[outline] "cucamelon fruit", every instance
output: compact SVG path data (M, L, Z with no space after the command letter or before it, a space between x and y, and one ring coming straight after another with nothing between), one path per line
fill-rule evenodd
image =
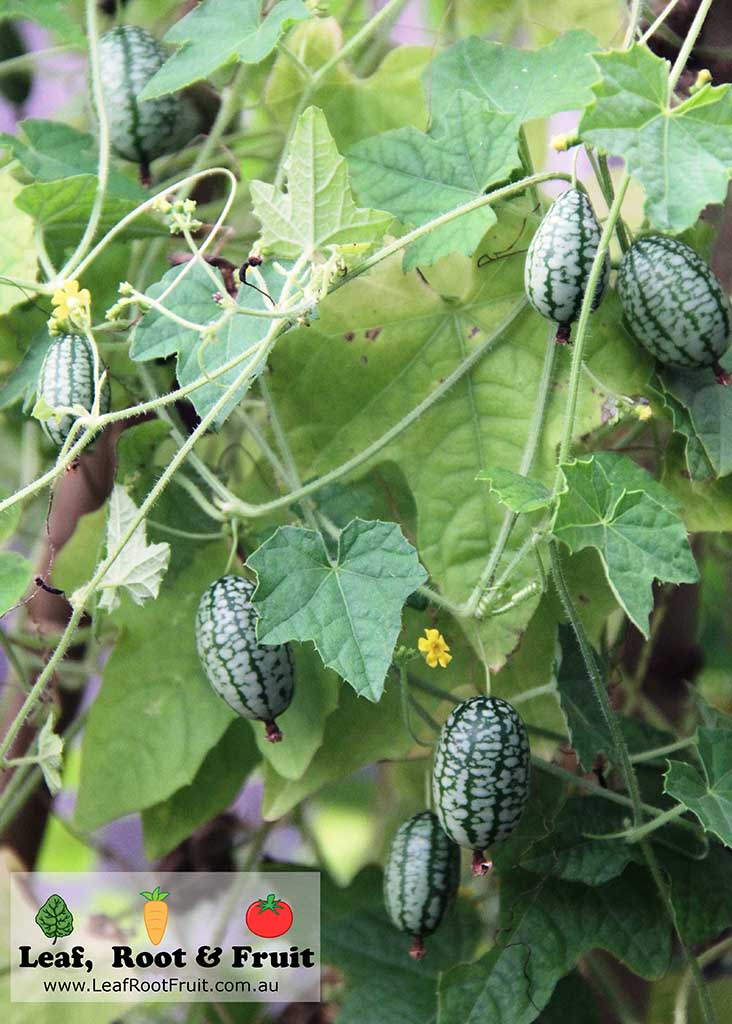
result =
M411 936L412 942L409 952L414 959L421 959L425 953L423 939L437 929L458 888L460 873L460 849L445 833L435 815L428 810L412 817L401 825L392 839L384 875L384 900L389 917L396 927Z
M441 731L436 750L433 775L433 799L441 825L449 837L459 845L473 850L473 873L482 874L491 867L484 857L484 849L504 840L515 830L528 799L530 770L530 754L527 734L521 718L509 703L499 698L480 696L468 699L457 706L448 717Z
M256 637L257 614L251 601L255 585L240 576L225 575L211 584L201 597L196 615L195 634L198 653L204 671L213 689L239 714L249 719L265 722L268 740L276 742L283 738L275 719L289 707L293 693L293 665L287 645L273 646L260 644Z
M111 145L118 155L139 165L142 181L149 182L149 166L151 161L184 145L195 135L198 129L198 116L189 101L178 94L170 94L141 102L136 97L169 56L164 46L147 30L134 25L120 25L101 36L99 48L105 106L109 123Z
M618 291L627 322L636 339L664 365L673 367L714 368L720 383L730 383L730 379L717 362L730 345L732 325L729 299L718 280L705 261L691 248L680 240L661 236L648 236L637 240L625 254L618 272Z
M600 243L601 230L590 201L584 191L571 187L554 201L543 218L530 243L525 264L525 290L530 303L537 312L559 325L556 337L557 342L567 342L570 336L571 324L578 320L591 268ZM610 271L610 261L607 255L592 304L593 311L599 306L608 283Z
M82 335L66 334L54 339L47 351L40 369L37 385L37 398L42 400L51 408L63 406L80 406L91 412L94 396L94 352L88 339ZM42 428L50 440L59 447L63 445L77 417L67 413L41 421ZM110 384L105 376L100 395L100 413L108 413L111 403ZM104 368L100 363L98 370L100 375Z

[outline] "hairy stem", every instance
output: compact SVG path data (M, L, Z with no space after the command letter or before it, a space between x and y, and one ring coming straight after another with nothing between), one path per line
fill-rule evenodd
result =
M668 883L661 869L649 839L643 839L640 845L659 894L676 933L684 959L687 965L687 970L693 980L699 998L702 1017L704 1024L716 1024L717 1019L708 990L705 984L698 961L687 945L679 926Z
M110 155L110 140L109 123L105 107L99 49L99 37L97 21L97 3L93 0L86 0L86 28L88 39L92 98L97 120L99 139L98 182L93 205L84 231L75 250L62 269L59 275L61 280L72 277L83 258L87 254L99 225L108 182Z
M545 349L545 355L534 405L532 418L518 471L522 475L528 475L535 460L546 412L553 374L557 347L554 340L554 330L552 330ZM469 598L463 607L463 614L467 617L474 615L484 593L493 583L497 569L518 518L518 514L508 509L504 516L496 541L481 575ZM480 610L485 611L487 604Z
M574 605L564 575L558 543L554 538L549 544L553 577L561 603L574 631L594 693L612 740L614 751L622 770L625 783L632 800L634 811L634 823L637 827L642 824L641 798L635 771L616 715L612 707L590 643L581 620Z
M668 105L670 106L675 88L704 25L707 16L714 0L701 0L693 21L686 36L669 75L668 90Z

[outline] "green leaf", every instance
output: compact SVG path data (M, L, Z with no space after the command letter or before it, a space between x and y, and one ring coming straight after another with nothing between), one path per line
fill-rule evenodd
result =
M449 911L437 932L426 939L427 957L421 962L408 957L409 938L395 928L387 918L380 899L374 899L383 886L381 871L371 865L360 873L347 889L338 888L324 877L322 885L322 927L324 960L338 968L345 976L347 984L345 1000L338 1013L339 1024L424 1024L435 1019L437 1008L436 984L439 972L464 959L470 959L481 936L480 924L474 909L467 900L461 900Z
M175 579L167 578L156 601L140 607L125 599L114 619L122 631L104 668L102 688L92 706L83 739L81 773L75 820L83 831L90 831L123 815L158 804L192 782L209 750L216 744L234 718L234 713L217 697L204 677L195 647L194 618L200 595L221 571L226 561L225 544L197 549L186 548L186 563Z
M691 481L706 481L713 477L721 475L706 450L704 441L697 432L690 411L672 390L671 379L668 388L663 373L655 376L649 386L650 393L659 397L672 423L674 432L682 439L687 473ZM696 400L697 384L703 384L703 374L697 373L692 375L694 380L690 379L689 401L692 406ZM711 435L709 439L713 445L722 438ZM674 376L676 372L668 368L670 377ZM714 404L714 396L710 394L709 397ZM668 468L664 463L664 476Z
M61 896L55 894L50 896L40 908L34 918L46 937L53 938L54 945L58 937L66 937L73 932L73 917L64 900Z
M148 361L177 353L177 377L180 384L186 386L214 372L264 338L271 322L263 317L239 315L232 317L215 338L205 343L199 332L182 326L159 312L151 309L136 327L130 349L130 357L136 361ZM181 317L204 326L212 324L221 319L222 311L213 298L216 288L203 267L197 266L188 272L181 282L164 301L167 308ZM220 398L223 390L237 379L246 364L246 359L193 391L190 397L199 416L204 417ZM241 304L255 308L269 308L269 301L251 288L242 285L237 298ZM157 299L182 273L183 268L175 267L165 273L161 280L148 289L146 294ZM248 388L248 383L235 393L216 419L216 427L221 426L232 410L241 400ZM270 268L264 267L265 284L274 298L284 280ZM213 272L221 281L220 292L225 293L225 287L218 271Z
M428 578L412 545L406 541L398 525L355 519L340 534L337 556L332 562L319 533L294 527L282 527L249 557L247 564L257 573L258 585L252 600L260 615L258 637L261 643L278 644L292 640L313 641L326 667L333 668L362 695L373 701L379 701L401 626L401 612L407 597Z
M419 226L480 196L491 186L503 181L520 165L517 149L518 123L515 118L501 113L468 92L458 91L443 116L437 116L428 134L411 127L388 131L359 143L348 152L348 160L355 192L361 200L376 208L387 210L405 224ZM403 268L410 269L417 265L432 265L439 257L457 251L471 256L487 230L497 222L492 207L486 206L435 230L408 248Z
M554 534L573 552L592 546L599 551L610 587L634 624L647 638L649 616L653 605L652 586L655 579L671 583L694 582L698 579L698 571L689 545L685 527L677 513L678 506L670 494L628 458L615 453L601 452L586 460L580 460L562 467L567 490L560 497L554 523Z
M547 46L535 51L518 50L472 36L452 46L437 57L426 73L426 86L431 96L433 111L442 113L448 108L457 90L466 90L491 104L493 108L516 117L520 122L547 117L557 112L584 107L592 98L591 86L598 78L597 69L590 55L597 45L593 36L583 31L571 31Z
M0 554L0 615L3 615L20 601L30 585L33 577L33 567L31 563L17 552L3 550Z
M595 99L585 112L580 125L580 134L585 141L605 152L624 159L628 170L646 191L646 218L658 229L677 233L693 225L706 204L724 202L732 169L732 94L728 85L715 88L708 85L679 105L668 109L669 62L656 56L645 46L638 44L628 50L594 55L603 79L594 86Z
M295 806L330 782L342 780L364 765L386 758L395 759L406 754L413 747L413 741L404 727L400 711L399 689L395 681L387 686L381 699L377 704L360 700L351 689L341 687L341 694L338 707L327 719L322 743L303 776L295 781L276 774L269 762L263 768L264 788L262 815L266 820L275 820L286 814Z
M442 975L439 991L440 1009L438 1024L478 1024L489 1019L492 1024L530 1024L547 1004L558 981L591 949L605 949L643 978L659 978L668 967L670 956L670 933L662 906L646 872L631 864L620 878L593 888L552 878L538 883L534 877L518 870L503 874L501 889L502 926L496 947L473 963L455 967Z
M517 473L498 467L482 471L477 475L476 480L488 482L490 492L495 494L500 502L514 512L523 514L550 506L552 499L551 491L541 483Z
M83 44L84 36L78 23L70 14L68 4L63 0L9 0L0 11L0 22L7 18L17 18L35 22L47 29L58 37L59 41L75 45Z
M667 368L660 375L665 393L682 406L689 418L690 424L681 417L675 428L686 435L692 442L696 438L701 448L701 455L697 454L697 464L704 458L707 463L695 476L710 476L709 469L718 477L725 477L732 473L732 395L729 388L720 387L710 370L696 371Z
M557 675L557 685L561 707L564 714L570 739L581 766L586 771L591 771L598 754L613 755L613 745L609 730L601 713L573 630L567 626L560 626L559 634L561 661Z
M3 235L0 244L0 314L5 313L19 303L24 302L27 297L26 292L2 280L3 277L13 277L35 282L37 278L37 263L35 249L33 220L23 212L18 200L25 190L11 175L7 168L0 171L0 220L3 225Z
M38 181L48 182L83 175L96 175L98 168L97 144L94 136L63 123L42 119L28 119L18 123L19 135L0 134L0 145L12 150L15 157L27 172ZM111 194L138 202L147 198L147 192L138 184L113 167L109 171L107 187Z
M669 761L669 767L664 777L664 791L695 814L706 831L714 833L725 845L732 847L732 747L729 728L710 728L702 726L698 731L698 751L700 767L677 761Z
M590 886L601 885L620 875L633 858L633 847L623 839L597 839L592 836L616 833L623 829L627 811L603 799L583 796L569 798L554 821L550 834L531 847L521 860L520 867L542 876L550 875L572 882L580 882Z
M21 188L14 205L29 216L43 228L45 237L56 244L69 244L82 234L90 218L97 188L97 179L94 174L83 173L57 181L39 181ZM99 226L99 233L109 229L138 206L138 200L110 193L105 200ZM125 229L120 237L139 238L164 235L168 232L164 226L150 216L144 214L134 219Z
M732 925L732 889L729 885L730 855L728 850L712 841L707 856L702 860L691 858L672 851L660 843L655 849L669 880L672 899L680 932L690 946L713 939Z
M23 401L26 410L35 395L38 378L43 360L51 341L48 331L44 329L34 333L31 339L29 347L20 362L5 379L0 389L0 410L8 408L18 402ZM25 297L22 292L17 291L18 302L24 301Z
M182 787L165 800L142 811L142 820L145 856L151 860L158 859L180 844L198 828L226 809L235 799L242 785L257 763L259 759L250 724L238 718L230 724L220 740L207 754L191 783Z
M354 244L369 246L382 237L392 220L391 216L381 211L357 208L352 199L346 162L336 149L323 112L311 106L299 117L285 163L287 192L271 184L255 180L251 184L252 201L255 214L262 224L262 244L265 250L285 259L311 258L316 255L328 254L333 248Z
M167 542L148 544L146 536L146 526L144 518L123 546L121 552L104 575L98 585L99 607L109 612L119 607L120 601L119 591L124 588L138 606L157 598L162 580L167 570L170 557L170 546ZM106 557L116 550L137 518L138 509L122 486L115 484L110 497L106 539ZM70 600L74 605L74 596Z
M173 25L164 38L166 42L182 45L150 80L140 94L139 99L146 100L172 92L201 79L206 78L221 68L227 68L237 62L257 64L272 52L284 30L294 22L310 17L310 13L302 0L278 0L262 19L262 0L205 0L201 4Z

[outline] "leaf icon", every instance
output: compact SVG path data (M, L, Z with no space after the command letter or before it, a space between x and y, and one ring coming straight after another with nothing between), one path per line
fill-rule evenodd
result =
M50 896L40 908L35 917L36 922L47 937L53 939L54 945L57 938L67 936L73 932L73 917L64 900L61 896L55 894Z

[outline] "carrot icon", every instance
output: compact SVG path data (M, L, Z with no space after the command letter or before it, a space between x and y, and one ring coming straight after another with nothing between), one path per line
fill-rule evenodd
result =
M149 939L153 945L158 945L164 937L168 918L168 905L164 902L170 893L160 891L160 887L156 886L154 892L144 891L140 893L148 901L144 907L144 922Z

